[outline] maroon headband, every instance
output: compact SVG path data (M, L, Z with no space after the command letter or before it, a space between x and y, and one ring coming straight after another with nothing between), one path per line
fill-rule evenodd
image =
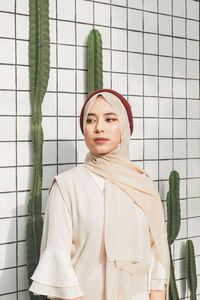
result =
M90 100L92 96L96 94L100 94L102 92L108 92L113 94L119 98L124 106L126 110L128 116L130 127L131 134L132 136L133 128L133 119L131 107L129 103L122 95L115 91L111 89L99 89L90 94L87 98L81 110L80 117L80 127L83 134L83 118L84 110L86 103Z

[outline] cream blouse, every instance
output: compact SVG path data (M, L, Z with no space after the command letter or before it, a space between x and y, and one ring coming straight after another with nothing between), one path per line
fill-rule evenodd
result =
M46 207L44 221L42 241L41 244L40 259L37 267L31 278L33 281L29 289L35 295L46 295L48 299L72 299L83 295L83 300L110 300L105 298L105 276L106 254L103 242L103 239L95 245L91 255L95 257L96 254L99 262L95 270L89 267L92 262L88 261L88 270L87 271L90 276L87 287L83 289L78 274L75 269L69 252L73 253L73 248L72 219L61 194L60 190L56 181L53 184ZM153 251L152 252L151 266L147 275L148 279L147 291L131 297L131 300L149 300L149 296L150 290L163 290L166 281L165 270ZM97 200L96 205L103 221L104 214L103 192L104 190L104 178L86 169L95 181L102 194L102 201ZM140 216L146 217L142 210L137 206ZM91 297L86 296L89 289ZM103 236L103 226L101 226L102 230L102 238ZM99 232L97 232L97 237L99 236ZM65 250L68 246L68 251Z

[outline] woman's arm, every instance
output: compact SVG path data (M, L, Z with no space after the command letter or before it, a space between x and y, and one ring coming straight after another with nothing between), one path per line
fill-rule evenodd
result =
M83 300L83 296L79 296L81 297L72 298L68 299L70 298L66 299L61 299L60 297L60 300Z
M167 287L165 283L164 288L161 292L161 290L150 290L150 295L149 299L152 300L165 300L166 298L166 287Z

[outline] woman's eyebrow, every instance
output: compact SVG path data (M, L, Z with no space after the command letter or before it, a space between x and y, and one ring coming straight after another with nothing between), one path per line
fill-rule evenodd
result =
M117 114L112 112L108 112L110 113L106 113L103 115L116 115L117 117ZM88 113L88 116L96 116L96 114L94 113Z

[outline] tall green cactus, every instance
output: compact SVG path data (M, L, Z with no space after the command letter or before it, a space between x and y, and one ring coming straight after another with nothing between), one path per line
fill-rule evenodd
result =
M102 63L102 41L101 36L98 30L96 29L92 29L88 37L88 49L87 47L88 54L87 52L88 58L87 56L88 64L88 95L98 89L102 89L103 87Z
M193 244L192 240L187 240L186 243L186 252L185 250L186 256L186 274L187 284L190 291L190 300L196 300L197 281L196 268L195 257L195 253Z
M29 0L29 7L30 19L29 32L30 36L29 49L30 77L30 94L32 110L32 125L31 132L33 155L33 172L32 183L28 207L28 214L29 214L26 231L27 249L28 277L30 286L31 283L31 277L38 263L40 254L40 247L43 225L43 219L41 215L42 199L42 175L43 177L42 164L43 138L42 119L42 102L47 88L49 76L50 54L49 27L49 0ZM46 299L46 296L34 296L31 292L30 294L31 299L38 299L36 300Z
M170 257L170 277L169 294L170 300L178 300L179 298L175 279L173 262L171 250L171 244L173 243L177 236L179 232L180 228L180 218L181 220L180 213L179 182L179 175L177 171L173 170L170 174L169 179L169 190L167 194L167 230L169 247Z

